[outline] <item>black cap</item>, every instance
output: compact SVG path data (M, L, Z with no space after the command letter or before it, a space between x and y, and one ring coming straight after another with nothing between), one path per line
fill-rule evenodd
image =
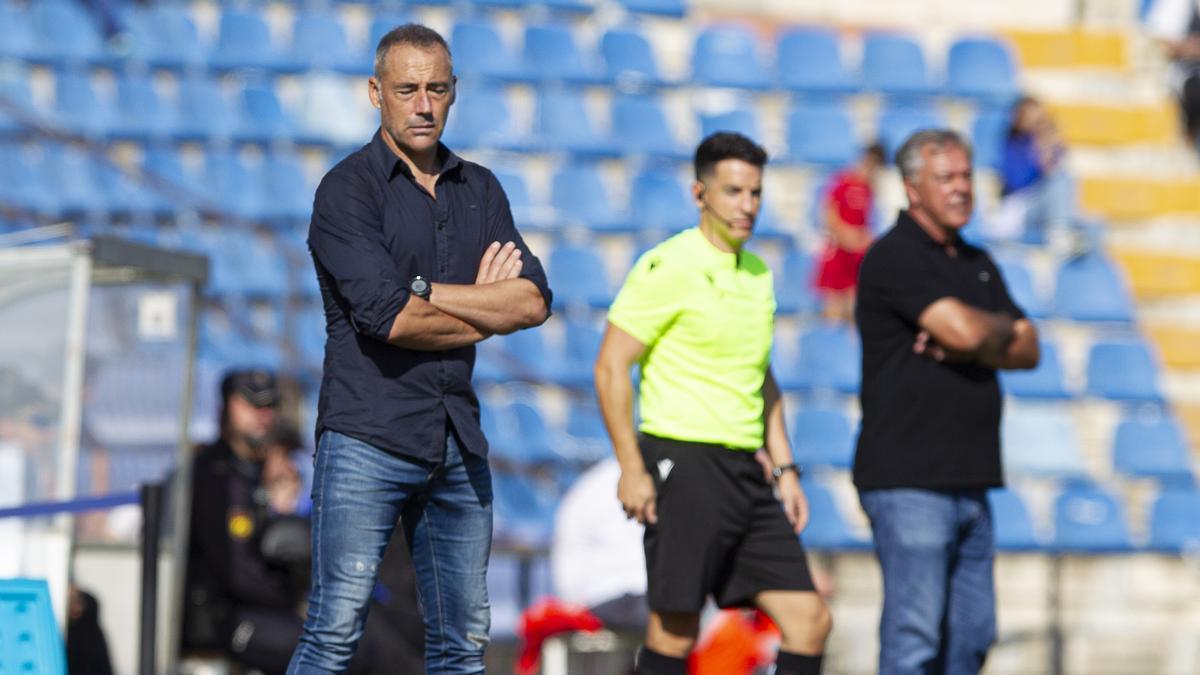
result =
M227 403L231 395L235 393L240 395L253 405L259 407L267 407L276 405L279 400L279 392L274 374L268 371L260 369L242 370L229 372L222 381L221 387L222 401Z

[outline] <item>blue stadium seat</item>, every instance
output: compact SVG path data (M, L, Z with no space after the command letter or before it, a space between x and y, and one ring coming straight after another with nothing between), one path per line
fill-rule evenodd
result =
M0 58L13 58L23 60L31 59L36 53L37 49L33 27L25 7L11 2L0 2L0 25L5 26L5 30L0 31Z
M261 189L262 182L256 169L248 166L236 153L229 151L212 151L207 154L205 166L205 184L209 190L208 195L215 196L218 200L214 205L219 211L241 218L255 220L264 218L267 212Z
M552 178L551 206L555 209L557 221L564 224L581 224L598 232L628 232L636 228L637 223L631 223L616 210L600 172L600 167L593 163L571 162L564 165Z
M572 398L568 408L564 442L566 454L576 462L589 463L599 461L611 456L612 451L608 436L596 401L591 398Z
M1055 309L1059 315L1078 321L1115 322L1127 323L1133 320L1133 302L1122 275L1111 261L1100 253L1094 253L1066 261L1058 270L1055 292Z
M1004 44L992 38L962 38L951 44L948 52L946 89L950 95L976 99L995 106L1009 106L1019 94L1016 79L1016 68L1012 55Z
M1122 553L1132 550L1132 544L1123 508L1116 498L1105 489L1093 485L1067 486L1054 502L1055 548L1064 552L1095 554Z
M570 84L595 84L602 80L600 70L591 53L583 53L569 25L557 23L541 25L527 25L524 34L523 58L525 70L534 78L541 82L564 82Z
M494 343L491 349L510 380L529 382L553 381L555 376L561 371L562 353L556 349L549 349L541 331L523 330L492 339Z
M993 533L997 549L1009 552L1025 552L1038 550L1041 545L1036 535L1028 509L1018 493L1012 490L1002 488L988 490L988 500L991 508Z
M532 144L523 132L517 128L511 115L506 92L503 87L486 81L460 81L457 89L458 105L454 106L449 116L443 142L455 149L492 148L522 151L532 149Z
M943 128L947 126L943 115L933 107L923 106L899 106L897 107L886 107L882 110L878 119L877 134L889 157L892 158L901 145L911 134L922 129Z
M590 323L579 319L568 318L566 323L564 359L560 371L555 378L557 382L565 386L591 390L593 379L592 371L603 336L601 330Z
M488 440L495 457L504 459L519 465L528 465L558 461L563 458L553 449L551 436L542 413L534 406L526 402L517 401L508 404L496 411L498 413L495 437Z
M677 18L682 18L687 14L688 4L686 0L618 0L618 4L625 8L629 12Z
M203 75L195 75L182 78L179 85L179 107L174 135L177 140L186 141L211 141L231 138L238 125L238 118L228 99L215 80Z
M555 247L550 254L548 264L551 277L555 280L554 291L554 303L557 308L579 305L584 305L596 308L606 308L611 303L613 296L606 269L600 256L592 249L566 245Z
M1193 489L1168 489L1159 494L1153 503L1149 523L1148 547L1152 550L1164 553L1184 553L1195 554L1200 548L1200 492Z
M674 160L684 160L691 156L690 152L680 145L668 122L661 103L656 97L648 95L613 95L611 112L612 134L626 156L637 155L646 155Z
M820 96L852 93L859 87L856 78L846 67L842 57L837 32L826 28L797 28L786 31L779 37L776 61L777 81L785 88L799 93Z
M126 218L134 220L145 220L156 216L167 217L173 214L171 208L164 206L164 201L144 184L133 179L114 164L106 162L96 164L96 175L100 192L105 196L107 210L110 215L120 218Z
M80 4L66 0L43 0L29 5L31 23L35 33L33 60L58 65L102 64L109 61L102 37L94 21Z
M873 33L866 36L863 46L862 79L864 88L894 96L907 97L932 95L936 90L931 80L921 46L913 39L905 35L882 33Z
M535 136L546 150L561 151L583 156L602 157L618 157L621 153L621 149L610 136L598 131L587 111L580 91L554 88L540 90L538 97Z
M35 119L40 116L34 105L29 74L25 68L16 67L0 70L0 99L6 106L0 110L0 138L23 137L26 132L25 120Z
M149 183L157 188L156 192L163 196L164 201L168 200L178 206L193 206L194 202L178 199L177 194L181 192L194 199L203 194L203 185L199 178L185 169L180 153L174 146L154 144L147 148L142 158L142 171Z
M286 59L296 70L329 70L349 74L362 74L373 67L373 59L364 60L362 56L351 51L343 25L337 15L327 11L305 11L299 13L294 23L291 45Z
M706 137L720 131L739 133L757 142L761 142L760 126L755 112L747 108L739 108L720 113L700 114L701 138Z
M1009 127L1009 114L1005 111L986 110L979 113L972 122L971 133L971 140L975 165L998 171L1002 168L1003 150Z
M493 471L495 538L499 542L533 548L548 548L553 529L553 519L557 497L553 490L526 476L504 471Z
M145 143L169 138L176 124L173 118L173 111L165 105L155 88L152 79L147 76L124 72L117 77L116 111L111 125L110 136L115 139L134 140Z
M45 174L39 157L30 150L15 143L2 143L0 147L0 199L4 202L38 214L55 217L60 216L58 192L57 188L51 186L50 181L44 179Z
M692 57L692 83L703 86L751 89L767 89L770 85L770 77L759 50L760 39L747 28L734 25L717 25L702 30L696 40Z
M833 495L827 487L815 480L804 480L803 485L809 508L809 523L801 534L801 540L808 549L828 551L865 550L870 548L870 541L861 537L852 529L839 508Z
M788 116L787 125L788 161L797 163L822 165L828 167L843 167L856 160L860 152L859 143L849 113L841 105L815 105L795 108Z
M798 351L794 362L778 366L775 373L784 389L831 390L843 393L855 393L859 390L861 370L860 346L857 335L844 326L822 325L808 329L800 335Z
M1040 361L1036 368L1029 370L1004 370L999 373L1003 390L1008 395L1023 398L1046 399L1071 399L1071 394L1067 391L1058 348L1055 343L1043 341L1040 344Z
M830 408L810 406L803 406L798 410L791 423L791 431L793 450L796 460L804 466L821 465L841 469L850 468L854 451L854 436L845 414L841 410Z
M289 289L288 281L289 277L288 263L281 249L272 238L264 238L260 236L247 235L234 240L243 242L237 254L243 265L241 276L243 285L241 291L245 297L270 300L281 300L287 296ZM272 314L266 321L265 329L257 332L267 336L277 337L282 334L282 315ZM266 306L272 309L278 309L279 305L272 304Z
M115 112L112 100L98 95L88 71L81 69L71 68L56 73L55 82L55 107L59 123L69 132L82 135L94 140L100 140L106 137L114 125Z
M505 193L516 225L520 231L548 230L553 229L555 221L549 207L544 204L536 203L531 196L524 176L519 167L502 167L492 166L492 170Z
M96 161L85 151L78 147L52 144L43 146L43 160L42 167L44 180L50 181L57 195L60 213L68 217L97 216L108 213L109 209L108 197L103 191L98 180Z
M1114 469L1127 476L1155 478L1173 485L1191 485L1193 481L1191 450L1181 425L1173 418L1166 416L1153 420L1144 419L1136 415L1127 415L1118 425L1115 433L1112 450Z
M641 32L632 28L614 28L606 31L601 40L599 49L604 62L607 77L620 91L635 91L640 89L668 84L661 72L651 44Z
M220 17L217 41L209 56L210 66L219 71L261 69L283 72L295 72L293 65L286 62L272 40L267 23L257 11L248 7L237 9L225 7Z
M233 139L242 142L268 144L292 141L297 138L297 128L295 123L284 109L273 88L269 85L247 85L242 91L240 97L240 118Z
M293 318L293 327L290 332L292 339L292 343L295 347L302 367L311 370L319 370L323 366L325 342L326 338L325 329L325 316L323 307L318 304L307 304L297 311Z
M198 32L185 6L173 3L156 3L145 7L135 7L128 15L127 28L130 39L130 52L127 58L131 62L148 64L152 67L174 70L196 69L207 66L207 53L199 38Z
M311 216L315 186L310 184L305 175L300 157L290 153L273 152L265 156L261 174L263 181L263 197L266 219L286 225L307 223Z
M998 265L1011 298L1029 317L1040 319L1048 316L1050 312L1046 302L1035 288L1030 270L1022 261L1013 258L999 260Z
M493 78L505 81L527 81L529 76L494 24L481 17L475 17L470 19L461 19L453 26L450 42L454 59L455 71L461 74Z
M11 673L42 673L60 675L67 673L66 652L54 613L47 581L43 579L12 578L0 580L0 624L6 628L0 635L0 672Z
M1122 341L1103 341L1093 344L1088 354L1086 393L1093 396L1120 401L1162 401L1162 396L1158 383L1159 365L1148 344L1140 338Z
M1057 406L1009 406L1002 419L1001 436L1002 456L1006 472L1021 474L1067 478L1086 477L1087 469L1084 462L1078 433L1068 410Z
M814 289L814 261L812 256L801 250L792 250L787 254L775 275L775 294L778 313L785 314L814 312L819 308L820 300Z
M637 221L633 224L643 230L656 230L679 231L694 225L697 210L688 192L680 182L676 172L659 169L647 169L634 178L631 189L630 212Z

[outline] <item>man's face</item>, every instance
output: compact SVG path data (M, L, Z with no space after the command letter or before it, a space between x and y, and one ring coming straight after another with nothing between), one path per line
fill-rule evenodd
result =
M914 182L904 182L910 209L924 213L933 224L943 229L959 230L969 222L973 211L972 169L970 159L963 148L952 145L940 147L929 145L922 149L924 162Z
M693 193L697 206L702 209L702 219L720 238L739 247L750 239L761 204L762 186L762 169L741 159L726 159L715 164L711 173L693 185Z
M446 123L449 110L455 98L455 82L448 53L439 46L425 48L404 44L394 46L388 51L379 73L369 79L369 92L372 104L380 110L381 126L400 151L411 158L435 150Z
M229 397L228 406L228 432L232 437L239 438L248 442L252 445L258 445L265 439L275 423L276 413L275 408L271 406L256 407L240 394L234 393Z

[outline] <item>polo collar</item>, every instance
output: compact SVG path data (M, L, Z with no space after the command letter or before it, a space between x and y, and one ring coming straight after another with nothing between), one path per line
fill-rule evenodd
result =
M722 251L712 244L705 236L698 226L685 231L684 235L687 239L689 252L696 256L696 261L707 268L716 268L721 269L738 267L745 251L737 253Z
M946 244L940 243L933 239L909 213L907 209L900 211L898 216L896 225L897 229L907 237L912 239L928 247L942 249L948 244L960 246L962 242L961 237L958 237L953 241Z
M369 152L376 169L382 173L389 181L398 174L413 178L412 172L407 163L394 153L384 140L382 128L378 128L369 145ZM437 151L442 168L441 176L448 176L460 170L463 163L460 157L439 141Z

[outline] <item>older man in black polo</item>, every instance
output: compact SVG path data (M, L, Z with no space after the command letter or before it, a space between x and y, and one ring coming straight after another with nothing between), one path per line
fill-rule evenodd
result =
M986 490L1002 484L999 433L1002 400L996 369L1036 367L1039 356L1036 329L1009 296L997 267L984 251L963 241L958 234L971 218L973 207L971 155L968 144L952 131L928 130L913 134L896 153L909 204L894 227L868 250L860 272L856 316L863 347L862 424L854 466L854 480L871 523L884 583L879 672L884 675L979 672L996 633L992 564L994 547Z

